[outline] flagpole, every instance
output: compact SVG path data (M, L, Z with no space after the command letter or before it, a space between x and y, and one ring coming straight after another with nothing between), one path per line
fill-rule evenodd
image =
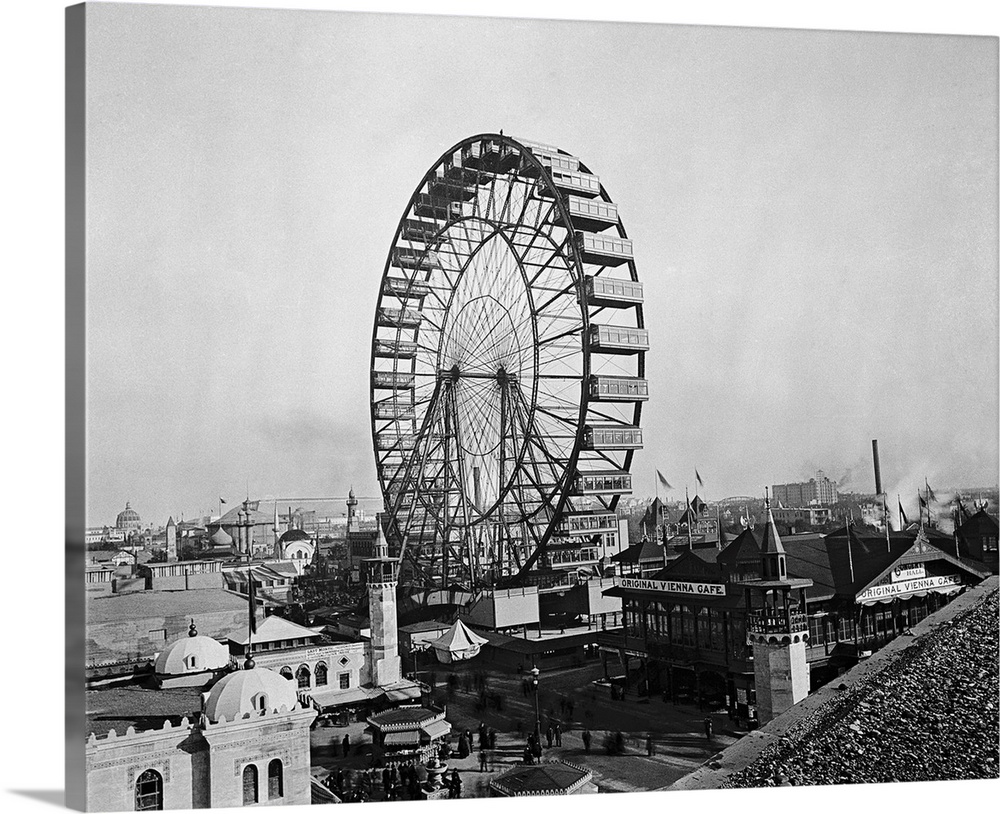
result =
M686 508L685 512L688 518L687 527L687 533L689 544L689 549L693 549L693 544L691 528L691 509L687 484L685 488Z

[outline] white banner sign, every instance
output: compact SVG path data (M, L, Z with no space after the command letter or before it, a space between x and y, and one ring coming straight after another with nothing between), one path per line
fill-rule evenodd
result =
M855 596L857 602L905 595L937 588L961 585L961 577L957 575L945 575L913 580L895 582L873 586Z
M914 565L904 565L896 567L891 574L891 582L899 582L926 578L926 572L923 564L916 564Z
M725 596L725 585L712 583L673 581L632 578L621 578L619 586L626 589L690 594L706 596Z

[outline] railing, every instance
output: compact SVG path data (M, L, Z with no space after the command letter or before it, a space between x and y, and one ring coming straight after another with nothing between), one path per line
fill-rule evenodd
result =
M747 627L750 632L761 634L790 634L808 631L808 620L805 614L797 611L775 612L768 609L759 609L749 612L747 619Z

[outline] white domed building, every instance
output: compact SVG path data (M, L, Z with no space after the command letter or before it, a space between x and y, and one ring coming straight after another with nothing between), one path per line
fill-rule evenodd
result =
M174 641L157 656L154 663L154 675L158 686L164 689L170 689L180 687L203 687L219 674L230 667L230 657L228 648L213 638L197 634L194 621L192 620L188 636Z
M316 547L315 543L308 533L299 528L292 528L282 533L275 546L275 558L282 561L290 561L295 567L297 572L300 576L304 573L306 566L312 564L315 555Z
M117 698L118 710L109 724L105 715L87 713L91 733L86 744L87 784L87 810L112 811L235 807L257 805L303 805L312 802L312 781L310 771L310 728L318 712L299 703L294 683L248 660L243 669L227 673L200 697L188 687L153 691L137 688L112 691L136 695L132 704ZM176 661L213 655L213 649L202 642L162 653L164 669L177 669ZM88 710L100 711L101 698L88 699Z

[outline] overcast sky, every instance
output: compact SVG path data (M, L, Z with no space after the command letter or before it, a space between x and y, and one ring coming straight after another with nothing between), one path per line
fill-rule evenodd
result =
M99 4L88 6L88 523L110 523L127 500L150 522L218 507L217 498L316 496L378 493L368 418L369 345L380 276L398 219L421 176L449 146L474 133L497 130L570 150L602 177L634 242L652 348L646 359L652 397L643 413L645 449L634 458L635 494L652 494L655 467L682 491L699 469L707 498L761 493L765 485L811 476L817 468L859 490L873 490L870 441L879 438L885 486L907 499L926 476L935 487L997 484L997 44L996 39L448 18Z

